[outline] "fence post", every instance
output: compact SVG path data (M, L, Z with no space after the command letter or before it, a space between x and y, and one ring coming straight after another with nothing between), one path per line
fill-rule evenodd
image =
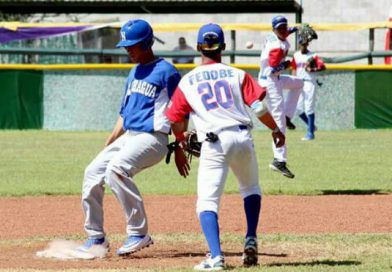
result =
M374 28L370 28L369 31L369 50L368 63L369 65L373 64L373 61L372 54L374 50L374 30L375 30Z
M231 30L231 48L232 54L230 56L230 62L231 64L235 63L235 58L236 42L236 32L235 30Z

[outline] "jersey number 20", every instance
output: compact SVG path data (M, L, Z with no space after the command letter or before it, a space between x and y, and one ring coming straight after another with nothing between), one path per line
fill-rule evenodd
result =
M203 82L198 85L198 92L201 96L202 102L207 111L215 109L220 106L225 109L230 108L233 104L233 98L231 90L229 83L225 80L221 80L215 82L212 87L209 82Z

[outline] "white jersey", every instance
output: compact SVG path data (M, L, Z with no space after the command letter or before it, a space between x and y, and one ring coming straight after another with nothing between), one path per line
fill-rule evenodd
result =
M266 38L264 46L261 53L261 58L260 63L261 67L259 75L259 80L263 77L267 77L271 75L272 67L277 66L284 61L288 53L290 46L289 42L287 40L283 40L279 39L275 33L270 33Z
M220 63L212 63L197 67L191 71L182 78L172 99L172 105L170 105L166 114L171 121L181 121L185 115L189 113L199 134L202 135L211 132L217 133L225 128L237 126L245 126L252 127L252 122L249 114L246 109L246 105L250 106L251 104L265 95L265 90L258 85L249 74L236 68Z
M295 52L293 57L292 66L296 71L296 75L301 78L307 80L314 81L315 79L315 73L309 72L306 70L306 66L310 59L314 58L316 62L317 57L318 58L316 54L310 51L306 52L305 54L300 51L296 51L298 52Z

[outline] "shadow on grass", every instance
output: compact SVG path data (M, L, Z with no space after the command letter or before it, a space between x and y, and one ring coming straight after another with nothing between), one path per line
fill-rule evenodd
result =
M387 193L380 191L382 190L375 189L363 190L357 189L354 189L350 190L322 190L322 194L325 195L375 195L373 194L380 195L386 195Z
M134 255L130 257L140 259L147 258L177 258L179 257L184 258L203 257L207 256L205 252L190 252L192 251L187 252L167 251L163 252L157 252L154 254L146 256L140 256ZM263 252L258 254L259 256L276 257L276 258L281 257L283 258L288 256L287 254L281 253L267 253ZM224 251L224 256L227 257L240 257L242 256L242 252L232 252ZM126 258L129 257L131 256L126 256Z
M335 266L346 266L359 265L362 263L358 261L353 261L345 260L341 261L331 260L314 260L316 261L303 262L299 262L275 263L267 264L267 266L275 267L276 266L316 266L320 265Z

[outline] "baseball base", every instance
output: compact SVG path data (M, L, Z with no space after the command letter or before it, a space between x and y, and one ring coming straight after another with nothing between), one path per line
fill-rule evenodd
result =
M80 259L87 260L91 260L97 258L102 258L106 256L108 250L101 246L93 246L89 252L83 252L76 249L81 245L73 241L61 240L55 240L50 242L48 246L45 250L36 252L36 256L42 258L52 258L62 260Z

